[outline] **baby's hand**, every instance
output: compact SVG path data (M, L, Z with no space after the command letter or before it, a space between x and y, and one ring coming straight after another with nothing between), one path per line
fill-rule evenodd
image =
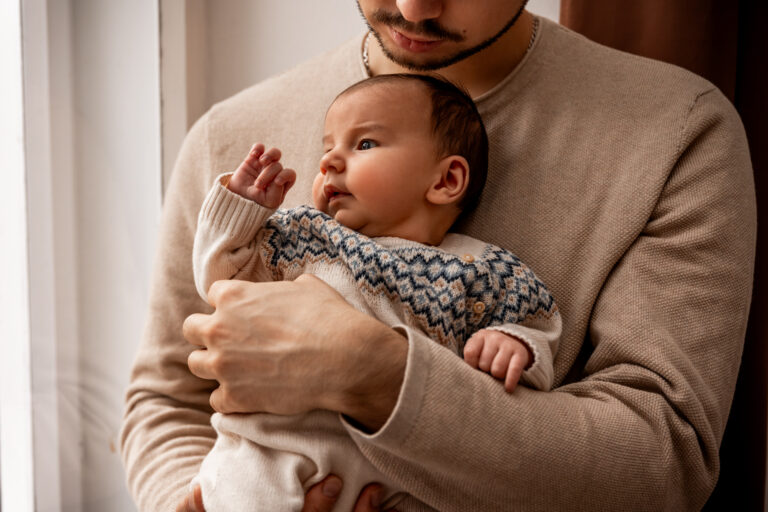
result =
M283 201L287 192L295 182L296 174L292 169L284 169L280 163L281 154L278 149L273 148L265 152L265 146L259 143L254 145L245 159L230 178L227 188L243 197L250 199L267 208L278 208Z
M464 360L473 367L489 373L493 376L504 381L504 387L509 393L513 392L523 372L533 360L533 356L528 346L518 339L499 331L488 329L482 329L469 338L464 348Z

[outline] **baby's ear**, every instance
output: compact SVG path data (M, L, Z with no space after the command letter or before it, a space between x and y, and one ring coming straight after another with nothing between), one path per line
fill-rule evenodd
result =
M430 203L437 205L457 204L463 197L466 191L469 181L469 166L467 161L464 157L457 155L452 155L442 159L438 164L439 175L427 191L426 198Z

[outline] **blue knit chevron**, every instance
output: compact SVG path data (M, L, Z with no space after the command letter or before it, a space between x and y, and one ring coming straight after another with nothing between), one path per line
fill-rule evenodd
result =
M276 280L281 280L290 268L303 268L307 263L323 260L347 265L361 289L373 294L384 293L392 301L397 301L407 308L423 329L441 343L461 348L466 340L476 331L487 326L508 323L519 323L529 316L542 314L549 318L556 310L554 300L544 284L514 254L488 243L481 257L470 263L453 254L425 245L385 248L375 241L340 224L327 215L313 208L304 206L288 210L279 210L267 221L262 249L266 264ZM474 312L473 305L480 300L486 306L481 313Z

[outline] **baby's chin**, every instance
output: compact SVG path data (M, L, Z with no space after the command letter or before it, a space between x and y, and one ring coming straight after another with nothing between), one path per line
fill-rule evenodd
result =
M354 213L345 209L337 210L333 208L326 208L324 212L342 225L348 228L370 237L371 235L365 232L365 223L360 220Z
M331 209L327 201L322 201L314 200L314 207L318 210L324 213L332 218L337 221L346 226L344 222L337 217L339 212L334 209ZM342 220L344 217L342 214Z
M322 204L315 203L315 208L328 215L340 224L369 238L388 237L393 237L408 238L404 234L400 233L396 230L389 230L376 223L371 223L367 221L364 215L362 216L358 213L345 208L339 209L329 208L327 203L323 209Z

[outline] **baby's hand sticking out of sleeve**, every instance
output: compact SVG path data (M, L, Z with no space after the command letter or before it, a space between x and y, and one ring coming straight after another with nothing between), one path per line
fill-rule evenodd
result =
M519 339L499 331L488 329L482 329L469 338L464 348L464 360L473 367L482 370L503 381L505 389L510 393L514 391L524 370L528 368L533 362L533 355L529 347Z
M230 178L227 188L241 196L250 199L267 208L278 208L282 203L286 194L296 180L296 173L291 169L284 168L280 162L281 152L276 148L272 148L265 152L264 144L258 143L253 146L245 159Z

